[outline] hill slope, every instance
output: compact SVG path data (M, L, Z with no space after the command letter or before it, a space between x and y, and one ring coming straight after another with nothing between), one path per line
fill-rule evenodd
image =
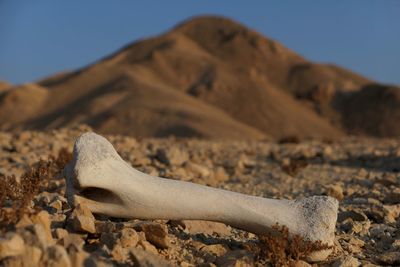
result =
M80 123L87 123L102 132L134 135L142 137L175 135L214 138L243 138L248 139L272 137L279 138L286 136L333 138L343 136L345 131L355 132L344 113L348 112L349 99L344 96L357 94L362 87L370 83L368 79L336 66L312 63L275 41L269 39L231 20L217 17L200 17L184 22L163 35L136 42L97 62L79 70L53 76L38 82L39 93L31 89L32 94L38 94L38 99L31 99L26 89L16 88L0 95L0 126L5 129L42 128L50 129ZM26 105L28 101L38 101L31 109L11 117L6 115L11 104L16 108ZM371 132L361 119L356 131L361 134L385 135L396 133L387 131Z
M342 119L345 128L352 134L365 134L375 136L390 136L395 137L400 135L400 88L393 86L375 84L371 84L361 88L359 91L343 94L337 97L336 108L343 114Z
M10 84L5 81L0 80L0 93L1 93L7 89L7 88L11 87L11 84Z

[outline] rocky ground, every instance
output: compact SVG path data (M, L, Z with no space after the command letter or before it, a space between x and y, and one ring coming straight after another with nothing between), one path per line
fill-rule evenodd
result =
M121 136L107 136L124 159L143 172L168 178L184 180L263 197L292 199L319 194L335 196L340 202L334 253L327 261L316 264L323 266L353 266L400 265L400 139L371 139L349 138L335 142L310 141L298 142L294 139L279 143L267 142L242 142L158 139L137 140ZM22 175L40 160L52 160L63 147L72 150L74 140L80 133L90 130L86 126L49 132L22 132L17 134L0 132L0 180L14 175L25 191L5 189L7 185L2 185L1 209L2 214L0 245L0 266L11 266L186 266L256 266L279 265L267 257L261 257L251 249L259 243L257 236L219 223L195 221L147 221L114 219L101 216L94 217L84 205L73 209L66 202L64 177L56 171L38 171L35 180L42 175L50 177L46 182L40 184L40 188L32 193L22 185L31 179ZM13 203L12 194L33 195L23 212L15 212L18 208ZM298 261L296 266L310 266L304 261Z

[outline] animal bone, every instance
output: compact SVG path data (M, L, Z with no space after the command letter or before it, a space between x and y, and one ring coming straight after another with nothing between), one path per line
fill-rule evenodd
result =
M297 234L310 241L320 241L324 244L333 245L335 225L337 218L338 203L336 199L324 196L315 196L299 200L284 200L270 199L242 194L186 182L151 176L137 171L121 158L110 143L105 138L94 133L85 133L76 140L74 148L73 159L66 167L67 191L68 201L73 205L84 202L93 213L98 213L115 217L144 219L195 220L205 220L221 222L243 230L258 234L270 233L273 226L277 224L286 226L291 234ZM315 261L323 260L330 254L331 250L324 250L313 253L311 260Z

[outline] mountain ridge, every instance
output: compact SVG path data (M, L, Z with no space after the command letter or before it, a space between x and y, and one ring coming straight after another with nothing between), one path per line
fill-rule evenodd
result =
M164 136L247 139L280 138L287 136L297 136L301 138L338 138L348 133L379 136L398 134L400 130L388 131L389 124L382 123L383 130L371 131L367 121L359 118L362 114L354 117L358 122L357 131L353 129L345 113L352 111L354 100L350 101L348 95L359 96L362 100L363 88L371 84L370 80L345 69L329 64L312 63L279 43L230 19L209 17L196 17L179 24L163 34L129 44L114 53L75 71L60 74L37 81L37 86L46 91L45 101L30 110L30 115L19 114L14 121L6 117L10 105L16 107L25 105L30 96L8 92L0 93L0 129L51 129L85 122L101 132L134 135L139 137ZM14 90L25 91L15 86Z

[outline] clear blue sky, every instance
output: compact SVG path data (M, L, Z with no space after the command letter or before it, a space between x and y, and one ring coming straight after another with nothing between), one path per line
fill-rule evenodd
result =
M382 82L400 84L400 0L380 0L294 1L219 1L213 0L183 1L165 0L161 1L106 0L0 0L0 78L15 83L33 81L51 74L84 66L106 55L135 40L160 33L193 15L210 14L222 15L235 19L273 39L277 40L312 61L335 63Z

